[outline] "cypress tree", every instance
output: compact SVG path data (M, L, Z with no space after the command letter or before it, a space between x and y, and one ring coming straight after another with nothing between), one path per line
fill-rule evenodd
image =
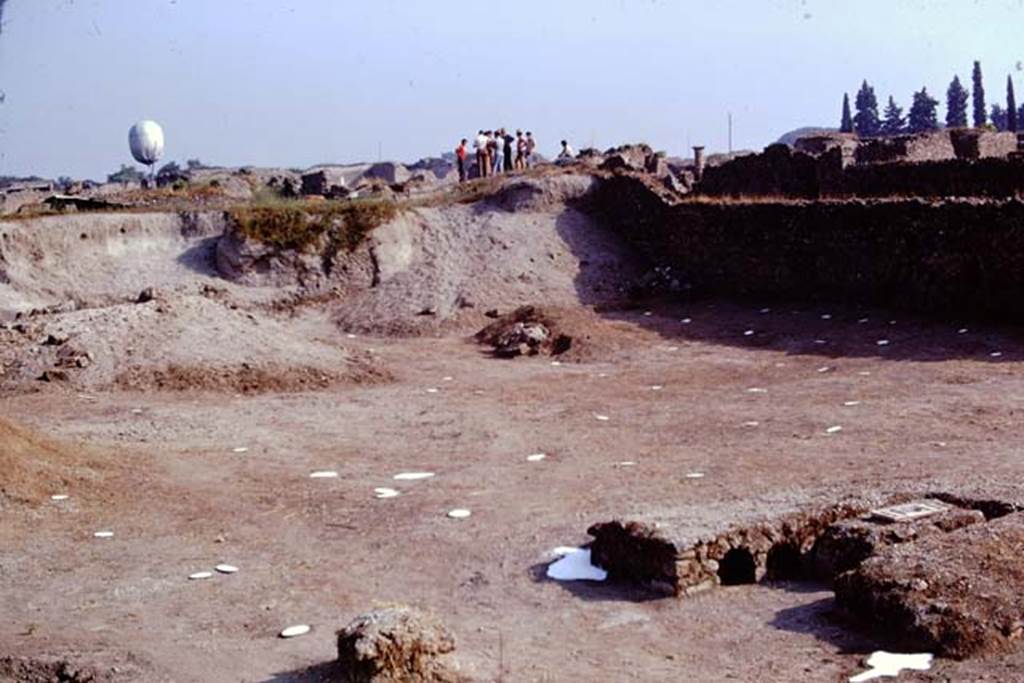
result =
M1018 131L1018 113L1013 86L1012 77L1008 75L1007 82L1007 130L1014 132Z
M912 105L909 112L908 123L908 130L912 133L918 133L938 130L937 110L938 102L927 93L927 89L923 87L921 91L914 93Z
M899 135L905 131L906 121L904 117L902 108L898 106L890 94L884 114L884 118L881 125L881 131L882 135L890 136Z
M987 123L985 96L983 84L982 73L979 61L975 61L973 66L972 83L973 124L976 129L982 127Z
M842 109L842 115L840 129L841 133L853 133L853 124L848 93L844 93Z
M968 123L967 109L968 93L959 80L958 76L954 76L953 82L951 82L947 91L947 105L946 126L950 128L966 128Z
M862 137L870 137L878 134L880 126L880 120L877 99L873 89L865 80L856 96L855 102L856 114L853 118L854 128L857 134Z
M990 117L992 123L997 130L998 131L1007 131L1007 114L1001 105L992 103Z

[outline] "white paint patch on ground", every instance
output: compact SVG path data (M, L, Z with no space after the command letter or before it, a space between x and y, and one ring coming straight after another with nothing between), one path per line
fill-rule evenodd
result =
M609 421L610 417L606 415L598 414L594 414L595 419L599 421Z
M850 683L858 683L883 677L897 677L902 670L923 671L930 669L933 659L933 655L928 653L916 654L897 654L884 651L876 651L865 661L870 670L849 678Z
M749 329L744 332L744 336L753 336L755 333L755 331L751 329Z
M752 421L747 421L743 423L742 422L742 426L747 427L757 427L761 424L757 421L756 421L750 420Z
M110 538L114 536L114 532L109 530L102 530L94 532L93 536L96 538Z
M700 479L705 477L705 474L702 472L689 472L684 476L688 479Z
M431 393L431 394L440 392L439 391L439 389L435 388L427 388L426 391L426 393Z
M683 324L690 324L692 323L692 319L690 318L685 318L680 321Z
M383 487L379 487L374 489L374 494L376 498L382 499L395 497L399 495L399 492L395 489Z
M890 344L889 340L885 339L881 339L876 342L876 345L881 346L886 346Z
M233 449L234 454L235 453L244 453L249 451L248 447L237 447Z
M828 434L834 434L842 431L843 427L839 425L835 425L827 428L825 431Z
M1003 353L999 351L995 351L989 354L989 355L994 358L1002 357Z
M303 624L299 625L290 626L282 630L279 635L282 638L291 638L301 636L307 634L311 631L311 627L308 625Z
M819 373L826 373L831 371L833 369L829 366L822 366L817 369L818 374Z
M420 480L430 478L435 476L435 473L431 472L402 472L393 476L393 479L401 481L409 481Z
M616 467L631 467L637 465L637 461L621 461L615 464Z
M236 573L240 570L236 566L228 564L219 564L214 568L217 572L225 574L231 574Z
M339 476L337 471L325 470L320 471L315 471L310 473L309 477L315 479L332 478L336 478Z
M464 519L470 517L472 513L469 509L456 508L448 511L447 516L453 519Z
M815 338L814 343L818 345L824 345L828 343L828 341L824 339L816 339Z
M969 332L968 328L962 328L957 331L958 334L965 334Z
M850 401L846 401L842 404L846 407L852 407L857 406L861 404L861 401L855 400L848 400Z
M665 387L662 385L653 385L649 388L653 391L659 391L663 389Z
M206 571L202 571L200 572L196 572L188 576L188 580L202 580L211 578L213 576L212 572Z
M539 462L543 460L547 457L545 453L536 453L527 456L527 461L532 462Z
M546 573L549 578L559 581L574 581L579 580L602 581L607 580L607 572L602 569L591 564L591 549L560 547L552 551L561 558L548 565Z
M64 494L55 494L50 496L51 500L56 501L63 501L68 499L70 495Z
M759 393L757 394L767 393L767 389L759 387L752 387L747 389L748 394L749 393Z

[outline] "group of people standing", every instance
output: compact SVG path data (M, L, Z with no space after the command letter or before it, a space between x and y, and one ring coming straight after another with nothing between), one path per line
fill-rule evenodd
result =
M517 130L514 137L503 128L491 131L480 130L473 143L480 177L489 177L503 172L507 173L517 170L524 170L530 167L536 144L531 132L527 131L524 136L522 130ZM468 153L468 139L462 139L456 150L457 162L460 182L466 180L468 170L466 164Z

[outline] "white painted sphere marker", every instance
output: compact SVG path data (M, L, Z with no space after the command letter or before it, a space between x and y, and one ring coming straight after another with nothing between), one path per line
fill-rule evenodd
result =
M93 536L97 538L110 538L114 536L114 532L109 530L102 530L94 532Z
M228 564L219 564L214 568L217 572L225 574L232 574L238 572L238 567Z
M55 494L50 496L51 500L56 501L63 501L68 499L70 495L64 494Z
M450 510L447 514L448 518L459 519L463 519L467 518L471 516L471 511L467 509L460 509L459 508Z
M312 472L308 477L316 479L329 478L338 478L338 471L324 471L316 471Z
M435 473L431 472L403 472L398 474L394 475L393 479L403 481L420 480L430 478L435 476Z
M290 626L282 630L279 635L282 638L291 638L305 635L311 631L311 626L303 624L301 625L296 625Z
M212 572L206 571L201 571L189 575L188 578L190 580L202 580L211 578L213 576Z
M395 489L383 487L379 487L374 489L374 494L376 498L382 499L395 497L399 495L399 492Z
M532 462L538 462L543 460L547 457L545 453L536 453L527 456L527 461Z

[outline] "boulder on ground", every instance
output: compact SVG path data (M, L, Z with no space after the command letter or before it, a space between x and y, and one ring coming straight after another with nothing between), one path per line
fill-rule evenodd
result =
M410 607L396 606L372 611L358 617L338 632L338 660L340 680L356 683L455 683L466 679L459 674L452 656L455 648L454 636L436 618Z

